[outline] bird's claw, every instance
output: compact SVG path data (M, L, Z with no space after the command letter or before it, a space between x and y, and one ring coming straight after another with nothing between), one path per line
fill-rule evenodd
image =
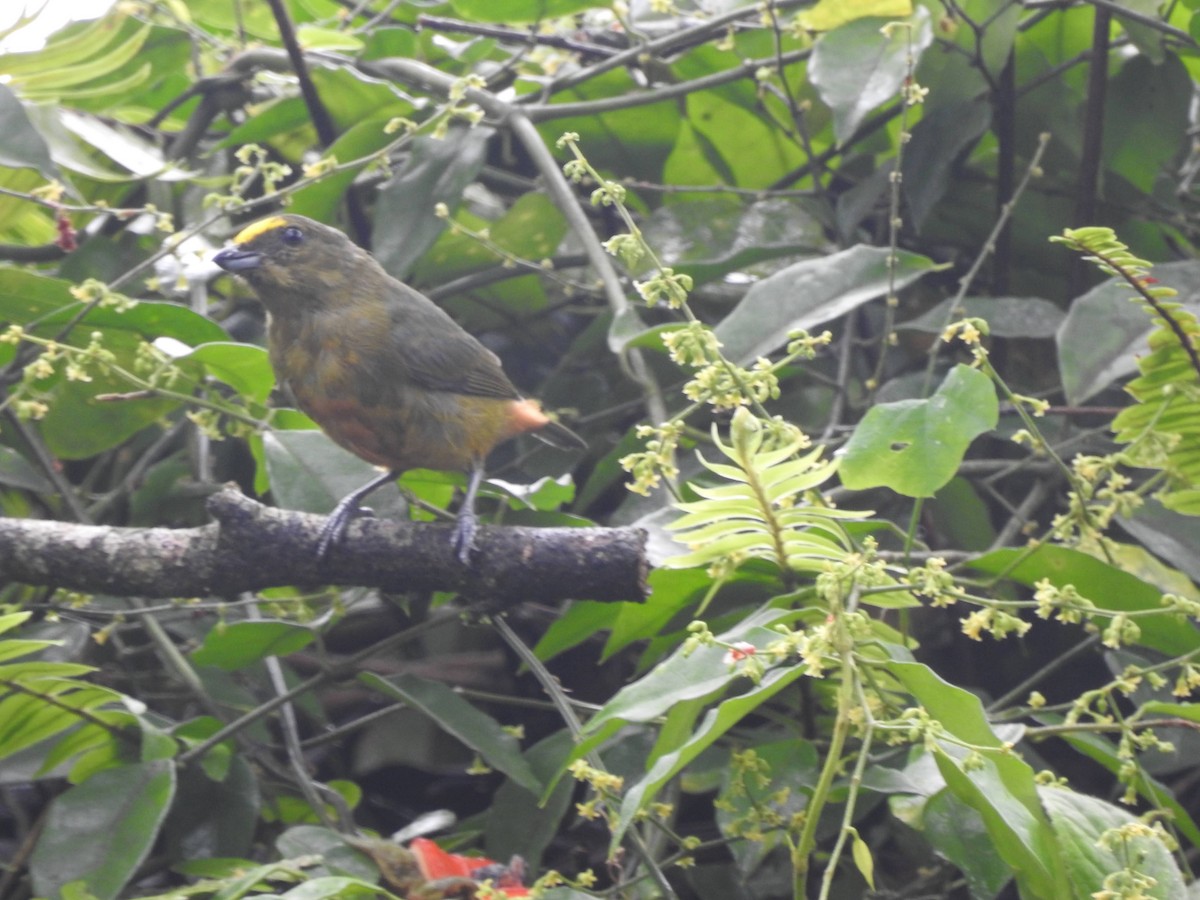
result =
M466 510L459 512L452 537L452 545L456 556L463 565L469 564L471 552L475 546L475 537L477 529L477 519L473 512Z
M324 563L333 547L341 540L350 522L357 518L375 518L375 513L370 507L360 507L343 501L338 504L330 514L322 527L318 540L316 555L317 563Z

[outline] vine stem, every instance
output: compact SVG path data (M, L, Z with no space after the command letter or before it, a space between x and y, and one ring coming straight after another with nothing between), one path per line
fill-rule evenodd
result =
M840 682L837 694L837 712L824 764L806 809L804 823L799 839L792 851L794 900L805 900L810 861L816 846L817 830L822 811L828 802L835 779L842 767L842 756L851 728L851 711L856 708L855 698L856 668L853 655L854 639L849 633L844 617L847 609L840 603L831 603L830 614L834 630L836 647L841 663Z
M870 711L870 705L860 682L855 678L853 685L857 698L857 708L863 711L864 719L864 730L862 742L850 780L849 789L838 837L831 853L830 860L822 878L819 900L828 900L836 868L836 864L844 848L847 836L851 831L856 804L869 755L874 732L874 719Z

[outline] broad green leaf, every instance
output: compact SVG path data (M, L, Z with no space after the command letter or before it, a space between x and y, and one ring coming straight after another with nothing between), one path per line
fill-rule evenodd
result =
M205 637L203 644L192 653L192 661L199 665L209 665L231 671L237 670L270 656L285 656L303 649L317 637L313 630L305 626L283 621L241 621L217 626L211 629Z
M934 849L962 871L974 897L995 897L1012 877L1012 871L996 853L994 843L979 813L961 800L950 789L942 789L929 798L920 811L920 824L922 833Z
M172 762L160 760L106 770L60 795L50 805L46 823L29 863L35 892L42 896L57 896L60 889L71 881L84 880L90 893L103 900L116 898L152 849L174 795L176 775Z
M1104 880L1110 874L1130 865L1140 874L1153 878L1156 883L1143 895L1156 900L1169 900L1187 895L1183 876L1171 854L1156 837L1141 835L1117 841L1111 849L1098 843L1106 831L1134 824L1139 821L1130 811L1069 789L1046 787L1038 791L1058 838L1071 883L1081 897L1094 896L1105 887Z
M995 427L998 421L999 407L993 384L981 371L959 364L951 370L935 394L927 400L909 400L873 406L866 414L843 449L839 471L843 484L854 491L883 486L909 497L930 497L952 479L973 438Z
M545 804L541 804L537 796L509 778L497 789L488 812L484 834L486 852L492 859L507 860L517 853L525 860L531 871L540 871L539 862L543 853L555 838L574 795L574 784L565 780L556 785ZM535 775L544 783L550 783L561 760L570 752L574 742L570 732L565 728L539 741L526 751L525 755ZM526 827L514 828L513 823L523 823Z
M318 513L328 513L340 499L368 482L379 474L379 469L340 447L322 432L313 430L270 430L262 434L262 445L272 493L277 504L283 508ZM399 502L399 494L393 486L385 485L367 501L381 512L393 511Z
M1106 612L1161 610L1162 589L1102 560L1077 550L1046 544L1031 554L1019 549L998 550L971 561L971 568L1030 586L1043 579L1059 589L1069 584L1098 607L1097 624L1102 628L1112 619ZM1141 631L1137 644L1156 649L1169 656L1186 654L1200 647L1200 629L1189 623L1180 621L1175 615L1164 612L1160 615L1138 617L1136 621Z
M806 161L798 145L785 139L774 123L764 119L751 104L730 99L725 92L715 89L691 94L687 97L687 118L697 136L718 158L736 186L746 188L768 188ZM757 151L751 155L745 152L746 145L753 145Z
M452 0L451 5L457 15L469 21L515 23L533 22L551 18L570 15L596 5L594 0Z
M227 342L203 343L177 361L182 364L189 360L200 363L207 373L231 386L242 396L259 403L265 403L275 384L275 377L265 349L251 344Z
M203 758L201 766L189 766L181 771L176 800L162 830L167 853L177 858L192 857L239 857L249 854L260 812L260 791L255 772L242 755L232 755L225 758L226 771L219 780L210 775L208 765L218 753L210 752Z
M981 297L966 297L957 303L950 298L917 317L896 325L898 330L912 330L941 335L948 324L966 317L985 319L989 323L989 336L1003 338L1054 338L1065 318L1063 311L1050 301L1036 297Z
M124 394L135 386L115 373L92 372L91 382L67 380L60 365L53 376L35 383L50 410L37 425L51 451L62 459L80 459L112 448L179 405L174 400L160 398L137 399L108 402L94 400L100 394ZM179 304L142 301L123 313L111 308L93 308L71 332L66 343L86 347L93 332L99 332L105 348L115 354L117 365L135 372L141 344L165 336L188 343L228 340L224 330L210 320ZM29 332L52 338L84 307L70 295L70 282L19 269L0 269L0 318L23 325ZM0 365L13 358L13 345L0 345Z
M686 742L677 749L655 759L645 777L628 787L621 802L617 824L612 833L609 852L615 852L625 832L645 807L652 802L664 785L700 754L778 693L805 675L806 669L802 663L796 662L789 665L780 665L769 669L758 683L739 695L724 700L706 712ZM754 643L756 635L752 635L749 642ZM724 655L723 648L707 648L718 650ZM731 668L725 664L726 676ZM776 640L778 635L768 631Z
M4 140L0 145L0 165L15 168L29 167L47 178L53 177L57 170L46 142L34 127L17 95L6 84L0 84L0 131L4 136Z
M666 713L676 703L716 696L732 682L742 677L724 661L725 649L707 645L685 656L681 649L640 679L622 688L584 727L584 739L575 750L574 758L579 758L606 740L626 723L651 721ZM746 617L734 628L718 637L725 643L748 642L761 649L779 638L770 626L795 619L800 614L789 610L767 609Z
M1163 170L1176 155L1185 139L1187 113L1192 93L1192 82L1178 57L1171 53L1161 65L1156 65L1144 56L1133 56L1111 80L1105 95L1106 105L1105 114L1109 121L1121 121L1122 127L1105 136L1103 155L1106 166L1133 184L1142 192L1150 193Z
M1177 800L1173 791L1156 778L1143 770L1135 781L1134 785L1139 795L1156 807L1168 810L1173 817L1173 827L1195 847L1200 847L1200 826L1193 817L1192 813ZM1116 747L1102 736L1093 734L1068 732L1062 737L1070 746L1083 755L1095 761L1114 775L1119 773L1125 761L1117 755ZM1051 724L1062 724L1060 719L1043 716L1038 719Z
M997 851L1026 884L1032 885L1041 897L1065 897L1065 872L1052 832L1038 800L1033 769L1004 746L989 724L978 696L947 682L923 664L905 661L909 651L892 648L893 660L887 668L946 731L962 742L978 748L977 767L964 768L962 761L965 751L958 745L940 741L934 757L947 784L958 797L981 814Z
M804 10L796 16L797 24L810 31L827 31L864 17L888 17L894 19L901 18L911 15L913 11L911 0L820 0L812 7Z
M453 211L460 203L464 189L474 180L484 163L487 144L493 133L493 129L481 127L452 129L445 139L419 138L414 142L412 152L405 164L381 189L375 209L374 254L391 275L401 279L406 277L419 257L430 248L447 223L436 215L435 206L442 202Z
M887 293L889 282L887 267L888 249L859 245L840 252L796 263L754 284L741 301L714 329L728 359L744 364L769 354L787 343L789 333L798 329L811 330ZM926 257L899 250L895 267L895 288L899 290L939 267Z
M852 137L865 117L874 109L889 101L902 101L901 89L920 56L933 39L928 10L919 6L906 28L896 24L884 29L890 20L883 18L860 18L846 23L823 35L815 44L808 68L809 76L821 98L833 110L835 135L840 145Z
M28 460L14 449L7 447L0 447L0 483L8 486L40 493L52 493L54 488L42 473L37 470Z
M645 238L664 264L689 275L698 283L712 280L760 261L779 256L818 251L825 245L821 222L794 200L766 200L745 204L732 198L705 198L660 207L641 226Z
M1068 402L1080 404L1116 381L1137 371L1137 356L1144 354L1153 325L1146 311L1134 299L1124 279L1111 278L1088 291L1074 300L1057 334L1058 364ZM1153 275L1161 282L1179 291L1178 300L1189 304L1200 302L1200 262L1188 260L1155 265Z
M1073 897L1066 882L1063 861L1053 848L1053 835L1042 815L1033 813L1009 793L996 770L997 766L992 758L985 757L968 771L955 756L956 745L940 744L935 751L935 759L949 789L961 800L980 814L996 852L1012 869L1022 890L1036 897ZM1033 785L1031 769L1029 783Z
M370 688L392 698L400 700L421 711L431 718L445 731L479 754L487 764L500 771L531 793L541 794L542 783L523 756L515 738L503 729L498 722L470 704L446 685L403 673L387 679L365 672L358 679Z
M935 205L944 197L952 182L952 169L960 155L986 131L991 121L991 104L982 98L973 98L960 103L939 106L926 114L914 128L903 158L903 189L914 227L920 229Z

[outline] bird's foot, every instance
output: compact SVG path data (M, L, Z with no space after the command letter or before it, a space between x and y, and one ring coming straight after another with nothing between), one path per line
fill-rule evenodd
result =
M374 510L367 507L358 507L356 497L350 496L340 501L327 518L321 530L317 544L316 557L319 564L324 563L333 547L341 540L350 522L357 518L374 518Z
M471 551L475 548L475 537L477 529L477 519L472 510L462 510L458 515L452 537L452 545L456 556L463 565L469 564Z

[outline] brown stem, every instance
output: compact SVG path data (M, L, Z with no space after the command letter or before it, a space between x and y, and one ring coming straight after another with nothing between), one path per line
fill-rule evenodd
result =
M123 596L160 597L231 595L282 585L358 584L395 592L446 590L483 600L498 610L524 601L555 602L570 598L608 602L644 600L648 592L644 531L633 528L570 528L480 527L471 565L460 565L453 554L450 525L357 519L323 566L316 561L315 549L325 517L264 507L230 487L212 495L207 506L216 523L191 529L101 527L42 520L0 518L0 580Z

